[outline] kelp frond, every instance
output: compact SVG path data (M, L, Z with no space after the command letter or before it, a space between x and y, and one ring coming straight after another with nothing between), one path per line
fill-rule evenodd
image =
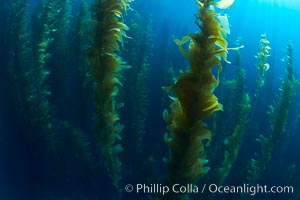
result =
M171 185L175 183L184 184L196 182L199 178L203 176L208 172L209 168L205 166L207 159L205 159L205 146L208 145L211 139L211 132L202 120L210 116L215 112L222 109L222 105L218 102L218 98L213 93L214 89L218 86L219 78L214 76L212 71L212 67L219 66L218 74L222 71L221 64L222 59L226 61L227 53L227 45L226 36L229 31L224 29L214 10L209 7L214 4L213 1L197 0L199 11L196 17L196 23L201 30L201 33L190 34L184 37L180 40L175 38L174 42L178 45L181 52L190 61L190 70L180 74L175 84L165 89L177 95L170 106L171 112L164 111L164 118L171 133L164 138L170 150L171 155L168 161L168 169L169 173L167 181ZM187 195L176 195L170 194L165 198L170 199L188 199ZM185 49L183 45L190 41L189 49Z
M118 53L123 42L123 39L126 35L125 31L129 29L123 22L123 13L130 9L129 3L133 0L111 0L109 1L97 0L93 6L92 24L94 28L90 35L94 38L89 49L89 58L91 65L91 75L94 80L94 96L96 107L96 116L97 132L96 136L97 142L105 157L107 168L113 180L113 183L117 188L120 177L121 163L118 157L119 152L122 151L122 147L118 142L121 138L120 133L124 126L118 122L120 119L117 110L119 107L115 99L118 94L118 87L122 86L120 79L120 70L126 68Z

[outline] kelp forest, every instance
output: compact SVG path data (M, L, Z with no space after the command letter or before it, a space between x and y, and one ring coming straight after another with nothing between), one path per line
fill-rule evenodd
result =
M293 38L285 38L284 42L279 44L272 32L257 28L254 33L243 34L236 31L244 22L234 13L243 7L240 0L194 0L188 3L184 1L99 0L0 0L0 200L186 200L190 199L221 200L300 200L299 141L300 117L298 44ZM189 13L186 18L182 13ZM170 15L171 11L178 14Z

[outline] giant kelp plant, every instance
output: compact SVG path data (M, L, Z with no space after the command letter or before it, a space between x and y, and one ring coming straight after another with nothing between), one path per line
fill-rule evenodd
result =
M244 69L239 69L237 72L237 77L235 81L235 85L236 90L234 99L236 100L235 104L237 105L235 109L235 115L233 121L234 126L231 135L227 137L224 141L226 149L224 155L224 159L221 167L217 169L215 176L214 182L221 185L230 172L232 166L236 160L238 156L242 142L244 138L245 130L247 128L248 120L248 113L250 109L250 101L249 94L245 90L245 82L246 74Z
M34 123L42 128L46 133L47 140L50 148L55 149L54 133L56 132L55 127L53 123L54 119L52 107L50 100L52 93L52 89L49 84L49 76L51 72L51 68L48 63L51 55L49 48L54 39L54 34L57 30L58 17L59 13L60 6L62 2L59 0L55 0L51 1L40 1L40 11L38 19L38 25L37 25L39 32L32 35L34 36L33 41L32 52L34 60L32 67L27 69L28 70L25 75L28 83L26 89L27 95L26 99L30 108L33 122Z
M29 6L27 0L22 0L20 1L12 1L10 7L11 5L11 12L8 17L7 21L9 25L9 28L7 34L7 38L4 39L6 44L4 45L7 50L0 55L4 55L2 66L4 66L2 70L7 70L9 77L11 77L13 82L10 84L11 90L14 90L15 95L14 99L17 103L18 106L17 109L20 109L22 113L26 113L26 103L24 100L25 93L23 89L25 82L24 75L26 70L29 66L30 61L31 57L31 50L29 42L29 34L25 31L28 27L27 19L29 18L27 10ZM3 23L3 29L5 27Z
M270 107L268 114L269 114L271 125L271 131L268 136L260 135L257 140L261 146L261 152L256 158L252 159L249 165L248 170L248 179L249 183L255 183L261 176L271 158L273 150L278 140L285 130L285 127L287 122L290 106L295 96L296 92L296 86L298 85L298 81L295 79L293 63L292 47L292 43L289 41L286 48L286 56L283 60L286 66L286 76L283 80L277 98Z
M142 16L136 13L132 16L127 17L131 19L128 24L129 28L128 35L129 37L125 40L124 45L124 51L123 55L124 59L130 66L130 70L127 70L125 74L126 79L124 83L130 86L123 89L126 94L126 98L128 98L128 104L136 105L133 109L133 117L130 122L131 126L130 128L133 135L131 139L136 141L136 147L133 151L141 155L143 150L142 139L145 132L145 126L147 115L147 109L149 102L148 94L147 81L149 77L149 57L151 56L153 39L152 32L152 20L151 16L146 17L142 18ZM140 30L141 27L144 31L142 33Z
M221 59L226 61L227 53L227 44L226 37L228 24L222 24L218 18L227 17L216 14L214 10L209 7L215 3L211 0L197 0L199 11L197 15L196 23L200 29L202 33L191 34L185 37L180 41L175 41L178 45L182 53L190 62L190 69L179 76L175 84L167 88L167 91L176 95L173 99L171 106L171 114L164 110L164 118L172 134L166 135L165 140L168 145L171 154L168 163L168 172L167 183L171 185L176 183L183 184L196 182L200 177L206 174L209 168L204 165L208 162L205 157L205 146L209 144L212 135L203 120L212 115L215 111L222 110L222 106L218 101L217 97L211 92L218 86L218 79L213 75L212 67L219 66L218 74L221 72ZM190 40L189 51L185 50L182 45ZM177 197L185 199L185 197Z
M256 56L254 57L258 59L258 64L257 62L256 66L259 71L259 74L256 82L257 84L256 93L255 95L257 99L259 96L263 86L264 86L266 77L265 76L266 72L269 70L270 66L270 65L268 62L268 58L270 55L270 49L271 49L269 40L267 39L266 34L262 34L261 37L259 48L259 50Z
M122 43L127 27L122 21L122 15L129 7L129 3L133 0L115 0L107 1L97 0L93 6L93 10L92 17L94 21L92 22L93 30L91 33L93 41L89 50L89 59L91 63L91 73L94 80L94 96L96 108L96 119L97 133L96 138L97 142L101 148L106 160L108 170L113 180L113 184L117 186L120 179L120 170L121 164L119 160L118 155L122 148L120 144L117 144L117 140L121 139L120 133L123 129L123 125L119 123L119 115L116 110L121 107L122 103L116 104L116 96L118 93L118 87L122 84L119 80L120 70L126 67L117 53L120 49L120 43Z
M144 138L147 134L145 132L149 132L146 127L148 121L149 93L149 86L148 88L150 67L149 61L151 58L153 48L152 19L152 15L141 15L136 10L127 14L125 20L128 19L127 24L129 28L127 32L127 37L124 41L124 49L122 53L122 56L126 62L131 68L125 71L123 75L124 81L124 85L126 85L121 92L123 98L126 105L136 105L129 109L132 113L126 116L125 122L127 125L124 130L127 134L123 137L124 149L125 147L130 159L126 159L128 167L124 176L127 175L132 178L134 173L136 178L143 179L148 173L146 165L147 159L143 161L145 148L145 142ZM122 114L129 111L125 108Z

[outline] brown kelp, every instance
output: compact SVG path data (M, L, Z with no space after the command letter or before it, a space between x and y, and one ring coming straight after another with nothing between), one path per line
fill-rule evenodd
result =
M52 93L51 89L47 81L49 77L50 71L48 64L51 54L49 51L49 45L53 42L54 38L53 34L57 31L57 17L59 8L56 1L41 1L40 4L39 16L38 18L39 24L38 29L39 31L37 35L32 34L33 40L33 50L32 54L35 62L33 63L31 68L29 68L25 75L28 83L29 83L26 89L27 93L27 100L32 114L33 124L40 126L44 130L46 134L46 140L48 145L50 149L55 150L55 131L53 121L54 117L53 116L52 106L50 101L50 97Z
M121 139L120 133L123 129L123 125L119 123L119 115L117 111L122 105L121 103L116 103L116 97L118 93L119 86L122 85L119 79L120 74L120 70L125 68L126 66L122 61L118 54L127 26L122 22L123 14L127 10L129 9L129 3L133 0L113 0L107 1L97 0L92 7L92 27L91 36L93 40L89 49L89 60L91 64L91 75L94 81L94 98L96 109L96 123L97 129L96 140L104 155L105 156L107 168L113 180L113 184L117 187L120 177L121 162L118 157L119 152L122 151L122 146L116 142Z
M171 185L175 183L184 184L193 183L208 172L209 168L204 165L208 162L205 158L205 146L208 145L211 139L211 132L202 120L212 115L215 111L222 110L222 106L212 91L218 86L218 78L213 75L212 67L219 66L218 73L221 73L221 60L227 61L227 44L226 37L228 25L220 23L226 21L219 19L226 17L217 14L210 6L216 4L211 0L198 0L197 3L199 10L195 21L202 33L189 34L180 40L176 39L175 41L181 52L190 61L190 69L179 75L178 79L175 84L164 89L168 92L175 95L177 97L172 97L173 101L170 107L171 113L164 111L163 115L166 122L171 133L165 136L165 140L170 150L170 157L167 162L168 168L168 172L167 183ZM174 199L187 199L186 193L182 196L168 197ZM190 41L189 50L184 49L183 45Z
M235 114L233 122L234 128L233 126L232 134L227 137L224 141L225 145L225 150L224 159L220 168L218 168L215 175L214 183L221 185L230 172L232 166L237 158L244 136L245 130L247 126L248 122L248 113L250 109L250 99L249 95L245 90L245 85L244 83L246 76L245 70L242 68L237 71L237 77L235 81L235 103L237 106L235 109Z
M261 176L263 172L266 168L267 164L271 158L273 150L278 140L285 130L285 128L288 117L290 106L294 98L296 93L296 89L298 82L295 78L294 74L294 70L292 56L292 43L289 41L286 48L286 56L283 60L285 64L286 68L286 76L283 80L277 98L270 107L268 112L270 119L271 131L269 135L260 135L257 140L261 146L261 153L255 158L251 159L250 163L248 167L248 178L249 183L255 183Z
M67 98L73 96L69 93L72 91L68 89L67 84L69 84L66 78L72 76L70 75L73 70L74 65L69 65L69 63L72 58L69 58L69 52L72 47L70 41L70 25L72 17L72 6L73 0L52 0L53 5L53 9L57 10L55 21L54 20L56 30L52 34L53 40L49 46L49 50L48 52L52 55L48 62L51 66L49 76L49 84L51 84L51 89L52 93L51 97L51 101L57 109L56 112L60 117L64 118L63 113L67 113L70 109L68 102L72 102L72 98L69 99Z
M263 86L264 86L266 77L265 76L266 72L269 70L270 66L270 65L268 62L268 58L270 55L270 54L269 50L271 49L269 40L267 39L266 34L262 34L261 37L259 48L259 51L255 57L256 58L258 59L258 64L257 62L256 66L259 71L259 74L256 82L257 84L256 92L255 95L257 99L259 96Z
M124 60L129 64L131 68L127 70L125 75L126 79L124 84L129 86L123 90L126 94L126 98L128 98L128 103L135 106L132 107L132 117L130 120L132 136L131 139L135 145L134 152L138 154L137 159L143 154L143 138L145 134L146 130L146 122L148 110L147 110L149 103L149 99L148 95L149 91L148 86L149 72L150 68L149 60L153 47L152 19L152 16L143 17L135 11L133 16L128 16L130 19L128 23L129 29L128 34L127 32L128 37L124 42L124 53L123 51Z
M11 83L7 83L11 87L10 89L14 94L13 100L15 101L16 109L20 110L23 117L27 114L27 105L25 100L24 102L24 97L28 94L24 91L24 87L26 84L26 80L24 75L30 64L32 57L30 42L30 36L26 31L29 25L28 21L29 15L28 9L29 5L27 0L11 1L9 5L11 8L11 12L9 13L7 21L8 21L9 25L8 31L5 38L5 44L1 44L5 47L6 51L1 54L2 58L1 59L4 63L3 70L7 72L12 81Z

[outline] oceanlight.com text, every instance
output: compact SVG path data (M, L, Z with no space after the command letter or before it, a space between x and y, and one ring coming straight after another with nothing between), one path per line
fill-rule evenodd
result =
M185 193L190 194L188 193L198 194L196 193L202 194L205 192L213 193L226 194L247 194L251 195L262 194L293 194L294 190L293 186L274 186L262 185L258 184L254 185L245 184L232 186L219 185L215 184L206 184L200 185L188 184L184 185L176 184L171 185L155 184L139 184L133 185L128 183L125 187L125 191L129 193L134 192L138 194L160 194L164 195L168 193Z
M218 193L223 194L221 193L228 194L248 194L252 195L261 194L292 194L294 193L294 189L293 186L274 186L262 185L258 184L254 185L245 184L238 186L221 186L214 184L210 184L208 187L208 191L211 193Z

